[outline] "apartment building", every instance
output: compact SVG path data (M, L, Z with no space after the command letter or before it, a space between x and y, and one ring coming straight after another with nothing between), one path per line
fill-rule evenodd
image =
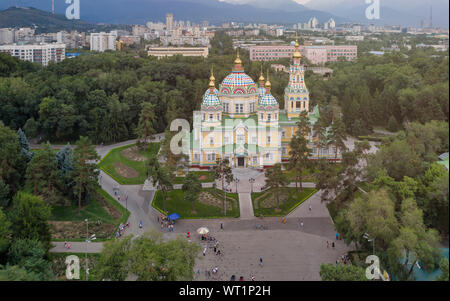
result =
M55 43L51 44L29 45L0 45L0 52L9 53L11 56L19 58L21 60L33 62L46 66L51 62L60 62L65 59L65 53L66 45L59 43Z

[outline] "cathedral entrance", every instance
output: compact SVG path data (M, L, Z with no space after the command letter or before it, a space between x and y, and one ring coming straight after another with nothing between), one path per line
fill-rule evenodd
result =
M237 158L238 162L238 167L245 167L245 158L243 157L239 157Z

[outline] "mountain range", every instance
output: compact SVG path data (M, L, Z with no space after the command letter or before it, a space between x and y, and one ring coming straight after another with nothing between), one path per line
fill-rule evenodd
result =
M271 23L290 23L307 22L310 18L315 16L321 23L333 18L338 22L346 20L332 14L305 8L291 0L280 0L282 4L274 8L260 7L249 4L232 4L217 0L88 0L80 0L81 19L87 22L121 24L144 24L148 21L165 21L165 13L173 13L176 20L190 20L195 22L206 21L215 24L232 21L248 23L252 22ZM0 10L16 5L28 6L49 11L51 7L51 0L44 1L40 0L0 0ZM55 0L55 11L64 15L67 5L64 0Z
M166 13L173 13L176 20L189 20L198 22L206 20L213 24L232 21L248 23L258 22L265 23L290 23L307 22L313 15L322 23L333 17L337 23L348 22L356 22L368 24L413 26L418 27L423 19L428 21L430 8L433 5L433 25L448 28L448 0L403 0L381 1L381 20L369 20L364 16L367 5L364 0L80 0L81 6L81 18L85 21L95 23L126 24L144 24L148 21L160 21L164 22ZM51 0L0 0L0 9L5 9L11 6L27 6L49 11L51 10ZM68 4L63 0L55 0L56 12L64 14Z

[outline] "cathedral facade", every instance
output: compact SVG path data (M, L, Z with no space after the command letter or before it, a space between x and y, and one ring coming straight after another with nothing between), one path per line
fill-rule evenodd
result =
M192 167L209 168L215 165L218 159L228 159L232 167L244 167L261 169L279 163L289 161L289 142L296 132L300 114L304 111L308 112L310 122L313 126L319 118L319 111L317 106L310 112L309 93L304 80L304 67L301 63L301 55L299 51L299 45L297 40L290 70L289 85L285 88L284 103L284 110L280 110L278 102L271 93L271 86L268 73L266 80L262 72L257 84L245 72L238 52L234 65L233 71L222 82L217 89L215 85L215 79L211 69L209 88L204 94L200 111L194 111L193 131L188 135L190 164ZM307 137L312 153L311 159L324 158L335 159L336 149L331 145L319 150L315 147L314 134Z

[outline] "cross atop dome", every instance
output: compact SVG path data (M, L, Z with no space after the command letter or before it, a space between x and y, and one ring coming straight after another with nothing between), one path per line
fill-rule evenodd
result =
M239 52L239 48L237 48L237 56L234 62L234 67L233 71L243 71L242 64L242 60L240 59Z
M299 50L299 45L300 47L298 40L298 34L296 31L296 37L295 50L293 55L294 61L295 64L300 63L300 58L301 60L302 56ZM299 60L298 61L298 62L295 61Z
M264 79L263 72L263 67L261 63L261 71L259 79L260 86L264 85L265 77Z
M213 65L211 68L210 82L209 85L210 90L210 94L216 94L214 93L215 89L215 78L213 74Z

